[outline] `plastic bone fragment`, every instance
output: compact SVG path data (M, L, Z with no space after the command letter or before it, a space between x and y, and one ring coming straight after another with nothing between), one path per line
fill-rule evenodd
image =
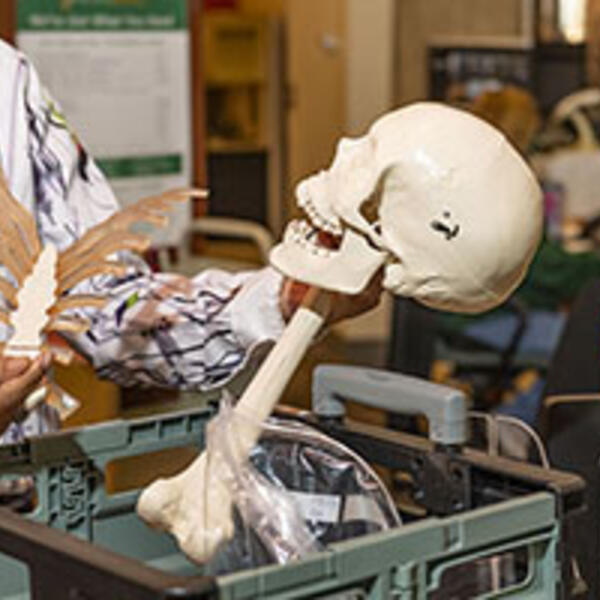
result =
M326 289L354 293L361 290L381 265L385 265L384 287L396 294L411 297L430 307L451 311L473 313L487 310L501 303L520 283L540 239L543 210L539 186L527 164L498 130L472 114L440 104L424 102L414 104L386 114L375 122L363 138L340 140L331 167L300 182L296 189L297 205L305 212L306 219L293 221L287 227L283 241L271 251L271 263L289 277ZM326 232L339 238L338 248L322 248L314 231Z
M230 494L223 480L229 468L221 458L209 457L203 452L186 470L172 478L157 480L144 490L138 501L137 512L150 526L169 532L175 536L183 552L193 560L200 563L208 559L222 542L230 538L233 533ZM293 373L314 337L321 327L330 309L331 295L314 288L308 292L302 307L297 310L282 335L265 360L233 410L235 415L252 417L234 419L236 435L234 442L236 456L232 458L242 464L257 441L260 429L258 424L269 416Z
M85 308L101 308L108 299L102 296L76 294L66 295L71 288L85 279L98 275L124 275L127 268L125 264L106 258L111 254L124 250L140 252L147 248L149 241L148 236L130 232L131 226L142 221L161 227L167 223L167 212L175 202L187 201L191 197L206 197L206 190L178 190L141 200L92 228L68 249L61 253L51 244L42 247L37 235L34 219L11 194L3 174L0 170L0 209L5 217L0 224L0 263L9 270L18 283L18 289L9 281L0 277L0 291L8 307L0 312L0 320L13 328L13 334L1 352L7 356L24 356L35 359L45 344L45 335L52 331L84 332L91 326L88 318L64 312ZM44 391L36 390L26 401L25 406L30 409L45 397ZM65 353L61 358L68 359Z

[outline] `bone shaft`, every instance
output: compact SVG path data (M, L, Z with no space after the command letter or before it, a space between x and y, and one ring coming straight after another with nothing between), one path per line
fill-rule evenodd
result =
M278 341L271 351L242 395L234 410L234 418L232 424L232 449L238 462L243 462L259 437L262 423L271 413L315 336L323 325L330 310L331 294L312 287L307 294L302 306L295 313Z
M262 421L268 417L315 336L323 325L329 309L329 303L324 300L330 295L314 288L307 293L312 295L295 313L278 341L265 360L238 402L235 409L241 414L245 414L257 421Z
M231 442L236 461L243 462L260 435L261 424L270 414L314 338L324 323L329 310L330 294L311 287L304 303L294 314L281 336L260 367L235 407L234 415L238 417L232 424L232 434L236 438ZM174 477L173 481L194 480L198 473L202 473L202 461L198 458L190 467Z

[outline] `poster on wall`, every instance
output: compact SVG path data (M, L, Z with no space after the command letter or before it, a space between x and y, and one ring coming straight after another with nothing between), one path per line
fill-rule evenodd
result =
M108 178L122 205L126 205L143 197L190 184L192 171L191 152L190 46L186 0L28 0L17 2L17 45L31 58L47 87L60 104L68 120ZM153 232L154 245L177 245L189 223L192 206L181 205L172 215L169 228Z

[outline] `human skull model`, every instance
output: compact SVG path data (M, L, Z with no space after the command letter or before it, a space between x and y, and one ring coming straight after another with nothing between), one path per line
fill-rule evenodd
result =
M542 222L541 191L527 164L497 129L469 113L440 104L426 102L414 104L387 114L375 122L363 138L341 140L330 168L302 181L296 189L297 203L309 218L289 223L283 241L271 253L271 263L288 276L326 289L349 293L360 292L375 272L385 264L384 287L394 293L412 297L431 307L460 312L480 312L500 304L520 282L539 242ZM319 231L335 236L337 249L327 248L318 243Z

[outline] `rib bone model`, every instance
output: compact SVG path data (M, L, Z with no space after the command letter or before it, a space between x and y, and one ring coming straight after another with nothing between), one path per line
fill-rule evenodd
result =
M101 308L108 298L101 295L69 294L69 290L82 281L96 275L125 275L127 264L107 258L117 252L126 250L141 253L151 244L147 235L130 231L132 225L144 222L156 226L165 226L168 221L167 213L175 202L187 201L191 197L206 197L206 191L185 189L176 190L141 200L90 229L75 243L62 253L52 244L42 245L38 237L34 218L11 194L4 176L0 170L0 209L4 216L0 221L0 262L10 273L16 285L6 277L0 277L0 291L6 303L0 310L0 321L12 327L13 333L8 342L0 347L0 352L6 356L36 357L47 344L47 334L52 331L85 332L91 324L87 318L64 313L77 308ZM31 396L25 407L30 410L34 403ZM37 402L44 397L34 392Z

